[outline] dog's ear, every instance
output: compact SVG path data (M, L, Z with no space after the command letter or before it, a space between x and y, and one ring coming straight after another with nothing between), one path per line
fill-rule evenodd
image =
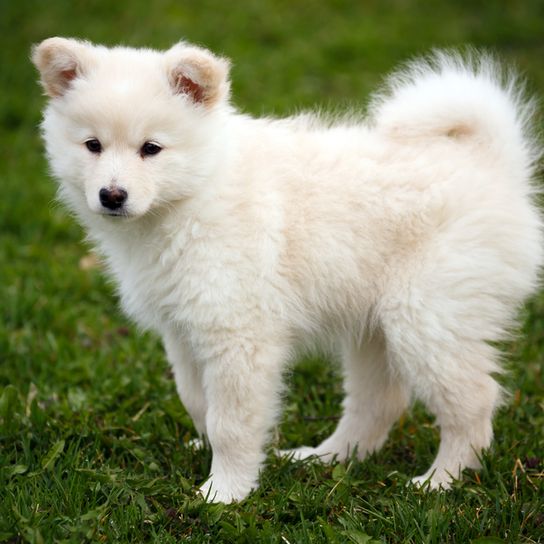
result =
M194 103L208 107L212 107L216 104L228 98L230 85L228 77L230 64L227 59L216 56L206 49L193 46L181 42L167 51L165 55L168 77L171 87L175 93L185 95Z
M54 37L45 40L32 48L32 60L40 73L42 85L47 95L53 98L64 95L73 80L84 75L89 63L89 45L79 40Z

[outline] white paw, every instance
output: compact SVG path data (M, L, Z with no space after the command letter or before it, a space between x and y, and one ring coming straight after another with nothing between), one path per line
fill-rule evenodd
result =
M287 457L291 460L302 460L311 459L317 462L328 463L334 460L336 454L330 453L323 453L317 448L303 446L298 448L283 450L275 450L277 455L281 457Z
M199 493L204 497L207 502L230 504L234 502L238 502L244 499L250 492L253 488L242 489L238 487L229 486L222 483L220 479L214 479L211 477L199 488Z
M298 448L282 450L275 450L277 455L281 457L287 457L291 460L302 460L310 458L315 456L316 449L311 447L307 447L303 446Z
M189 440L185 446L194 450L201 450L206 448L206 444L204 440L200 438L196 438Z
M410 480L411 484L417 487L427 491L436 490L441 490L443 491L451 489L451 478L440 479L426 474L421 476L415 477Z

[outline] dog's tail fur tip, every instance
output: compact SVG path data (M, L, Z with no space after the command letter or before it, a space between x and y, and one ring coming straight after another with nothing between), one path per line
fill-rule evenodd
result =
M489 55L470 52L466 55L440 51L436 51L430 57L410 62L386 81L385 89L373 97L369 109L371 121L378 131L387 136L400 139L416 139L453 138L461 144L467 144L494 151L496 155L532 171L541 157L543 150L535 131L536 102L526 97L523 84L516 75L501 68L498 62Z

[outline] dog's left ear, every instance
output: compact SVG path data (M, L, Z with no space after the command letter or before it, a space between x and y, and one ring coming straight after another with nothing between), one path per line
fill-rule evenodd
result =
M227 59L216 56L208 50L180 42L165 53L165 57L169 82L175 94L184 94L193 102L210 108L222 101L228 99L230 84L228 77L230 64Z

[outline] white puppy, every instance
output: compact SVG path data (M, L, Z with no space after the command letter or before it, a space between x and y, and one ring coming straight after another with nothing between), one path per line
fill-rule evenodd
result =
M238 113L229 103L228 61L183 42L164 52L117 47L112 49L70 39L48 38L34 49L33 58L50 101L43 120L43 132L53 173L60 182L60 198L78 215L115 278L124 310L141 326L157 331L163 339L180 396L200 435L207 437L214 453L210 477L200 490L212 501L242 500L257 484L269 432L279 413L283 370L298 349L316 345L342 355L346 395L342 418L334 434L317 447L291 451L295 458L344 459L355 450L361 459L382 446L390 428L414 396L422 400L436 417L441 430L440 449L430 469L414 481L445 488L466 467L478 467L478 454L492 442L492 415L500 400L500 388L492 375L500 370L494 343L504 338L521 303L535 290L543 254L542 223L533 200L532 178L539 150L530 132L531 104L524 102L512 78L504 80L492 60L476 56L465 63L459 56L437 53L430 60L412 63L391 78L385 90L372 101L369 116L330 120L308 115L282 120L252 118Z

